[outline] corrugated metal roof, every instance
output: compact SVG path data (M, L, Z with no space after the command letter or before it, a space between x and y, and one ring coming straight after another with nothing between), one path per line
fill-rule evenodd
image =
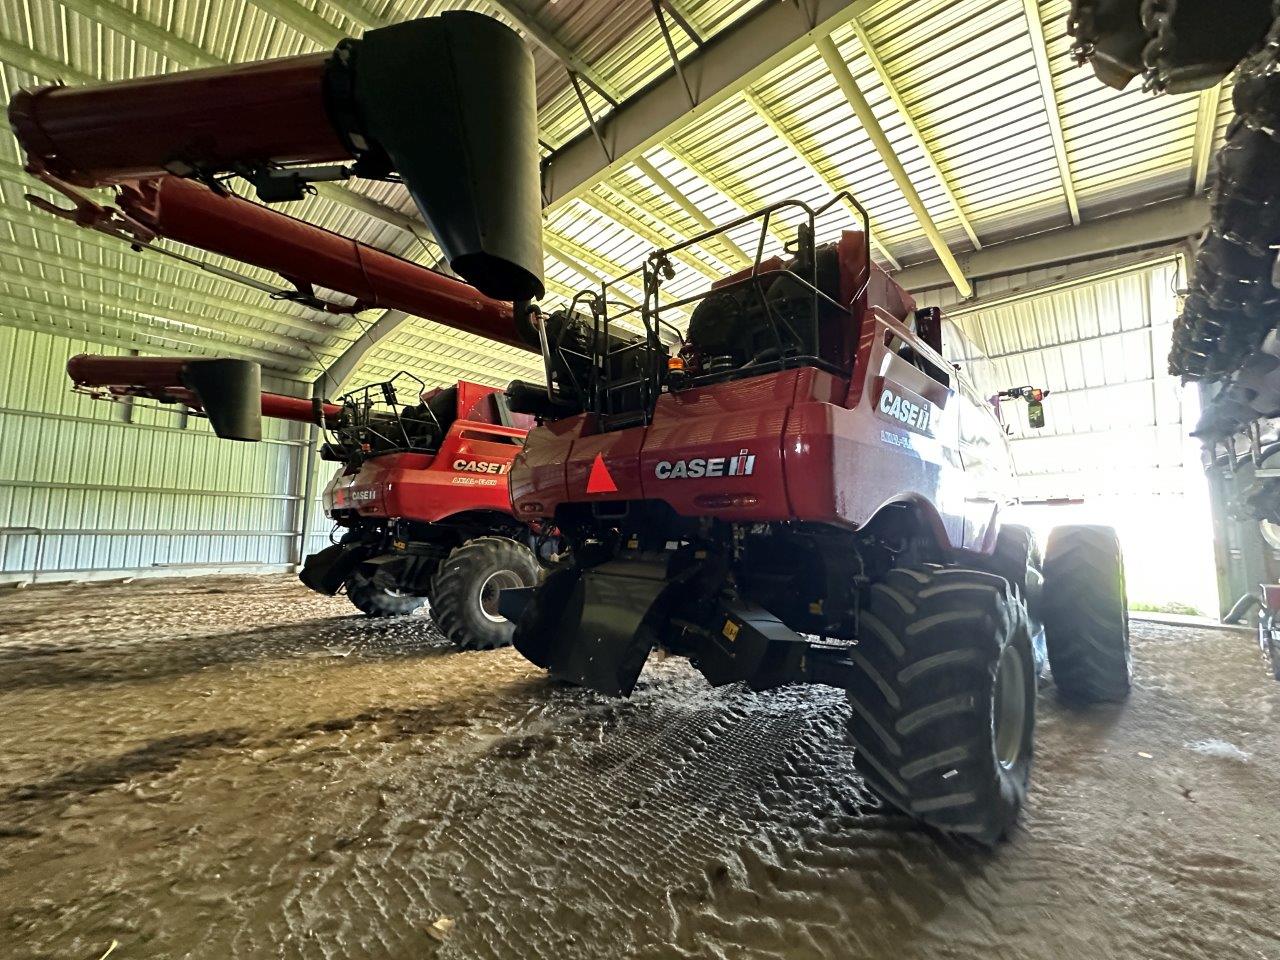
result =
M1070 215L1051 130L1050 116L1060 116L1071 180L1084 219L1191 189L1197 100L1111 92L1071 61L1064 29L1068 0L1044 0L1038 7L1048 45L1053 103L1045 98L1022 0L885 0L864 12L860 22L885 71L882 81L850 25L833 38L951 249L961 253L971 245L942 186L884 86L891 84L982 243L1068 224ZM0 6L0 95L52 80L118 79L219 62L237 62L325 49L338 37L370 25L453 9L480 9L514 22L500 7L514 11L582 59L623 99L668 70L667 51L648 0L333 0L20 0ZM12 138L4 138L0 160L0 322L30 329L53 329L145 351L161 348L254 355L283 374L307 379L359 336L359 322L327 318L192 269L81 231L30 209L21 195L32 188ZM805 158L799 158L740 96L701 116L647 158L706 215L717 221L789 196L820 204L828 195L824 179L852 192L869 210L876 236L892 256L905 263L934 258L923 230L814 49L810 48L766 77L752 91ZM697 221L633 164L547 218L548 236L566 256L549 255L545 264L556 297L636 267L657 238L672 242L700 231ZM510 376L537 376L537 365L510 348L441 334L439 326L417 322L371 353L364 378L404 365L436 381L464 375L497 383ZM378 217L323 195L292 206L291 213L403 256L431 263L439 248ZM587 123L562 63L537 46L540 130L552 146L584 133ZM760 4L717 0L684 0L679 5L702 37L730 28ZM669 292L678 297L737 265L732 249L715 241L689 253L702 267L684 266ZM399 185L358 183L349 190L416 219L411 200ZM825 237L853 222L849 214L837 210L821 224ZM756 234L747 226L731 234L736 246L754 253ZM683 54L694 50L694 42L672 21L672 39ZM1219 104L1217 138L1230 111L1228 90ZM593 111L608 108L596 91L586 91ZM770 236L765 255L778 250L778 237Z

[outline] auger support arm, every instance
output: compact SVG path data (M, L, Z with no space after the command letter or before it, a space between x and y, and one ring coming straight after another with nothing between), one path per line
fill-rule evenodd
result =
M9 118L33 173L80 186L103 186L170 173L206 180L231 172L268 185L284 166L354 161L350 174L386 178L397 172L441 244L453 270L490 297L513 302L544 295L533 58L517 34L495 19L471 12L452 12L368 31L362 38L343 40L332 53L206 69L80 88L51 86L18 92L10 103Z

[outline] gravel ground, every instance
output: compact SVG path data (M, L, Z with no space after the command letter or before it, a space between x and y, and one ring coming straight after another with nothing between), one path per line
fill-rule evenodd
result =
M681 661L652 661L634 697L619 702L551 682L512 651L453 653L423 616L376 622L352 615L344 599L317 598L288 578L220 578L14 589L0 595L0 955L95 960L116 940L115 958L771 958L1280 958L1277 880L1280 875L1280 685L1270 680L1246 634L1135 623L1136 690L1126 707L1076 711L1042 696L1034 788L1019 832L994 855L931 836L882 811L859 782L843 739L844 701L834 690L793 688L758 696L736 687L712 690Z

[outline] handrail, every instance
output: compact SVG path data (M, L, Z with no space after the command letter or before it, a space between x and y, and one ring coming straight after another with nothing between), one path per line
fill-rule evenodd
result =
M818 287L817 259L814 255L817 219L842 201L855 209L865 238L862 286L855 292L851 302L857 302L871 283L873 267L870 254L870 226L867 212L850 193L841 191L815 207L797 199L784 199L762 207L669 246L653 250L638 267L601 283L598 295L577 294L572 305L584 297L593 298L593 344L587 406L607 418L614 415L615 392L640 387L639 407L636 411L647 424L665 370L660 368L661 330L665 326L677 329L662 317L663 310L680 309L714 294L745 287L752 288L772 334L778 359L752 366L753 374L800 364L814 365L842 376L850 376L854 369L822 358L789 354L787 340L802 345L805 341L787 317L778 314L766 295L766 283L787 275L800 294L812 297L811 340L816 350L820 342L820 315L823 308L851 312L849 308ZM744 276L723 285L664 304L658 297L663 280L673 278L670 256L754 221L760 224L752 263ZM799 259L788 268L765 267L764 251L772 220L784 209L801 213L799 248L791 252ZM640 314L644 330L644 339L612 347L612 326L623 317ZM638 284L645 293L642 303L624 305L622 310L611 311L610 289L622 284ZM614 382L613 364L633 351L645 356L638 363L644 370L639 380L633 377ZM735 376L735 370L695 376L690 382L702 383Z

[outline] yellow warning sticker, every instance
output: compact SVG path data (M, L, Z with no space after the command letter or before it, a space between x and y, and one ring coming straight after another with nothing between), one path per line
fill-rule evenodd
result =
M740 625L732 620L726 620L722 630L723 636L730 641L735 641L740 629Z

